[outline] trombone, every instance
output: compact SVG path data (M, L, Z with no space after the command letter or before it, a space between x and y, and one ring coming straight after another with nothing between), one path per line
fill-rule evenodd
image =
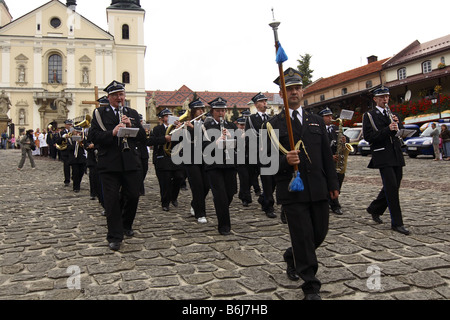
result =
M207 112L205 112L200 115L189 121L186 121L189 116L190 116L190 112L191 110L189 109L177 120L182 123L181 127L175 128L173 124L169 125L167 129L166 130L166 135L172 135L176 132L184 128L187 122L191 123L203 117ZM171 156L172 144L171 142L166 142L164 146L164 150L167 155Z
M72 137L72 132L68 132L70 133L66 134L61 138L65 138L64 139L61 143L62 144L56 144L56 146L57 150L62 151L67 149L67 139ZM81 121L77 123L76 124L74 120L75 126L79 126L85 129L90 127L91 120L91 116L89 115L85 115L84 120Z

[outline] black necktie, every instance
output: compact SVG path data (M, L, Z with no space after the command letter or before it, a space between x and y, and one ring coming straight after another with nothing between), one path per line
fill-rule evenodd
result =
M298 117L299 113L297 110L294 110L292 114L294 122L297 125L301 127L301 123Z
M263 113L262 118L264 122L267 121L267 116L268 115L264 114Z
M115 109L114 109L116 116L117 119L119 123L121 122L119 110L119 108Z

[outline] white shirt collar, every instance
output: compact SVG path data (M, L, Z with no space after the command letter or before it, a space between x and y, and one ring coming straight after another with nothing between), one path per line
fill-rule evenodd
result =
M376 107L383 115L383 113L385 109L386 108L381 107L377 105Z
M297 109L296 109L298 112L297 118L298 118L301 123L302 123L302 106L301 106ZM293 111L294 111L293 109L289 109L290 117L292 118Z
M262 112L258 111L258 113L262 119L263 115L266 115L267 117L267 114Z

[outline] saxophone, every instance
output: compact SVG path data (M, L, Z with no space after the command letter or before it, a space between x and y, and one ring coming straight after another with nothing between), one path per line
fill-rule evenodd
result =
M339 122L339 129L336 143L337 147L337 149L336 154L338 158L336 164L336 172L341 174L345 174L347 165L347 161L349 153L354 151L354 149L349 143L345 143L343 140L344 135L343 134L343 120L339 118L338 119L334 120Z

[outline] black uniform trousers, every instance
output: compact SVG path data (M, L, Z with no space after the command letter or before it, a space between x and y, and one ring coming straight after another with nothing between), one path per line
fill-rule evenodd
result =
M102 186L99 174L96 166L90 166L89 169L89 175L90 191L90 195L98 198L99 202L102 206L104 209L104 203Z
M263 191L261 195L258 200L262 207L262 211L266 211L270 209L273 208L274 204L275 203L273 194L275 189L276 185L275 177L272 175L261 175L260 177Z
M328 199L330 207L333 210L337 209L341 209L341 206L338 198L332 200L330 196L328 196ZM343 173L337 173L338 180L339 184L339 190L341 190L342 185L345 178L345 174Z
M103 190L104 202L108 227L107 242L122 242L124 230L131 230L136 213L139 199L139 193L141 184L136 182L140 182L142 178L142 171L136 170L137 171L117 172L104 172L100 173Z
M64 181L65 184L69 184L71 180L71 168L69 162L69 155L67 150L63 150L65 151L61 151L61 159L63 162Z
M209 191L209 184L206 173L202 164L192 164L186 165L185 163L186 172L192 195L191 206L194 210L196 218L206 217L206 210L205 199Z
M249 168L247 165L238 165L237 167L237 171L239 179L239 192L238 196L241 201L246 201L244 202L251 203L252 199L250 190L251 184Z
M207 174L213 197L215 209L218 221L218 228L219 232L229 232L231 229L231 225L229 207L233 199L233 197L237 192L237 185L236 168L220 168L208 169Z
M80 190L80 189L82 178L85 172L86 165L83 163L75 163L70 165L72 168L72 174L73 188L74 192L76 190Z
M181 185L184 179L184 168L177 170L171 170L155 169L159 184L160 188L160 192L162 207L169 207L170 201L176 201L178 197L180 191Z
M315 251L321 244L324 240L327 234L329 221L328 206L328 200L323 201L294 203L290 204L283 204L283 208L286 216L291 238L292 247L286 250L284 257L288 265L294 265L297 273L305 282L302 286L302 289L305 294L320 292L321 283L315 276L318 269L318 263Z
M367 210L371 214L382 215L388 207L389 209L391 217L391 223L393 227L403 226L402 216L399 198L399 190L402 178L402 166L391 166L379 168L379 169L382 180L383 186L376 199L372 201Z

